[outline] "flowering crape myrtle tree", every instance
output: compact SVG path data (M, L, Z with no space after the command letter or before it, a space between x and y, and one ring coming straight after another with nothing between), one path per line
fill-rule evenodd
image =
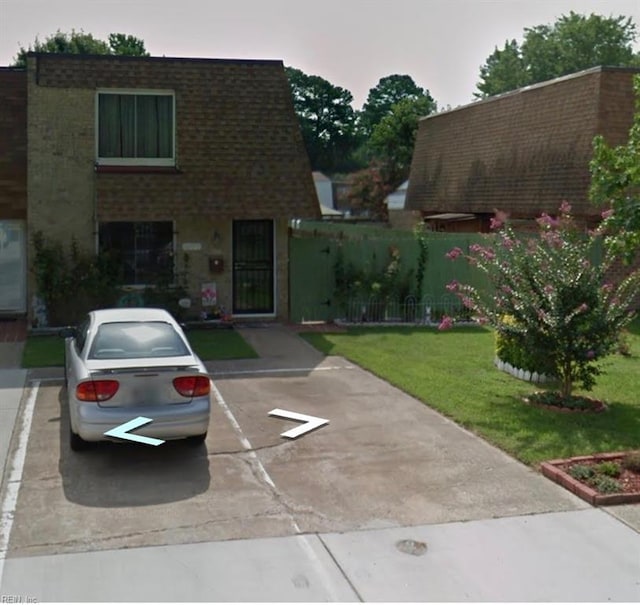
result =
M463 304L473 312L481 323L487 323L500 333L517 342L518 346L539 361L541 367L555 375L560 381L560 395L562 402L570 399L574 383L579 382L584 389L591 390L600 371L597 362L616 349L621 329L632 319L630 303L640 286L640 271L635 271L617 285L606 282L605 275L615 259L613 252L607 252L600 263L592 261L599 246L600 233L596 231L587 234L577 228L572 218L570 205L564 202L556 218L543 214L538 220L539 234L518 236L509 225L503 213L498 213L491 223L495 233L488 237L487 245L473 244L466 253L457 247L446 254L450 259L463 258L488 276L493 288L485 290L453 281L447 287L461 298ZM450 327L452 320L445 317L440 328Z

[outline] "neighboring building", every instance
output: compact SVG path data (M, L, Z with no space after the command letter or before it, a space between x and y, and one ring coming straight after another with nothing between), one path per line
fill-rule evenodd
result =
M388 219L391 227L397 229L412 229L418 223L422 222L421 216L419 212L405 209L407 190L410 181L406 180L396 190L389 194L385 200L388 212Z
M525 229L542 212L555 214L563 200L570 202L575 215L586 225L591 226L599 221L601 210L587 199L590 180L589 165L592 155L592 142L595 134L602 134L610 145L624 144L627 140L634 110L633 76L640 73L640 69L608 67L598 67L507 93L420 120L411 169L406 208L420 212L424 220L438 231L487 231L491 217L496 209L506 212Z
M333 198L333 188L331 180L324 174L318 171L314 171L312 174L318 198L321 205L331 209L335 208Z
M288 221L292 218L319 218L320 214L309 163L293 107L288 81L281 61L66 55L29 53L26 70L0 70L0 227L6 219L19 220L29 235L38 230L51 238L68 242L73 236L85 250L118 249L125 260L125 282L134 288L145 285L160 264L181 271L188 254L190 294L198 309L201 297L209 297L235 316L288 318ZM31 282L21 310L36 291ZM0 263L0 285L7 279ZM4 144L7 131L14 143Z
M0 314L20 314L26 311L27 282L26 257L27 181L27 84L24 72L0 67Z
M318 171L314 171L312 174L320 206L321 215L323 219L333 219L340 218L344 216L343 212L335 209L333 194L333 184L330 178Z

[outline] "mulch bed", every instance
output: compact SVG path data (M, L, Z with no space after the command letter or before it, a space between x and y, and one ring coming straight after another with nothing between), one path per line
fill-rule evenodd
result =
M555 392L540 391L528 396L522 398L526 403L539 408L561 413L600 413L606 411L608 408L605 402L584 396L572 396L570 404L563 402L558 394L555 402L554 400Z
M628 452L617 452L576 457L568 459L543 462L540 467L543 475L554 481L593 505L609 505L640 502L640 473L629 469L622 468L620 474L616 479L621 488L619 492L602 494L595 487L570 475L570 470L577 465L593 467L603 462L612 462L621 464Z

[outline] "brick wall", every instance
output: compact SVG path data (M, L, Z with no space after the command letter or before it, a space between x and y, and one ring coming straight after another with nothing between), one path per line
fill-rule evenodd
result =
M528 217L556 211L562 200L570 201L576 214L589 218L598 217L600 210L588 202L589 172L588 166L592 153L592 140L596 133L608 134L612 139L623 141L633 106L628 93L633 74L640 70L596 68L581 73L491 98L462 108L423 119L420 123L412 165L407 202L408 208L432 212L493 212L495 208L511 212L512 217Z
M29 211L28 232L43 231L50 238L68 242L73 236L84 249L93 250L95 246L94 223L95 189L94 152L94 91L43 87L36 83L36 72L30 58L28 89L28 201Z
M24 70L0 68L0 220L18 219L25 220L27 213L27 76Z
M231 310L232 263L232 220L237 219L272 219L276 220L277 318L285 319L288 313L288 218L318 218L320 210L308 160L293 107L288 82L281 62L89 57L58 55L32 55L29 59L29 196L30 230L41 229L54 238L68 241L74 235L87 250L95 246L95 218L98 222L117 221L173 220L176 230L176 252L178 269L183 265L183 243L198 243L201 249L190 252L190 293L194 301L199 301L200 283L216 281L221 305ZM95 91L100 88L125 88L174 90L176 107L176 170L160 173L107 173L95 169ZM211 255L223 256L226 266L222 275L209 272L208 259Z

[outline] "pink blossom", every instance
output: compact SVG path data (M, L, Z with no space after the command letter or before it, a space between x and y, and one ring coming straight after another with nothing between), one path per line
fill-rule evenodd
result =
M561 203L560 207L560 211L562 214L569 215L571 211L571 206L569 202L565 200Z
M495 257L495 253L490 249L483 249L479 252L483 258L487 260L493 260Z
M543 290L545 294L549 295L553 293L555 290L553 286L549 284L545 286Z
M507 285L503 285L502 288L501 288L504 293L508 294L512 294L513 290Z
M474 253L478 253L482 251L484 249L483 248L480 244L476 243L470 245L469 250Z
M484 325L488 323L488 318L484 316L479 316L477 319L477 323L481 325Z
M446 285L446 289L449 291L455 291L459 288L459 284L460 285L458 281L454 279L450 283Z
M463 254L463 252L459 247L455 247L445 255L448 258L452 260L456 259L458 257Z
M472 299L466 296L462 296L464 297L461 297L462 304L467 308L473 308L474 306Z
M614 286L612 283L605 283L602 287L603 291L607 292L611 292L613 290Z
M614 210L613 209L609 209L604 211L601 213L602 220L606 220L613 216L614 212Z
M559 226L559 221L550 216L546 213L542 213L540 217L536 220L541 227L554 228Z
M495 210L495 215L490 220L490 229L494 230L501 228L506 221L508 217L507 213L499 210Z
M577 309L577 310L578 313L582 313L588 310L589 307L588 306L586 303L582 303Z
M595 352L592 350L588 350L586 354L586 358L589 359L594 359L595 357Z
M508 250L512 250L514 246L514 240L509 237L505 235L502 239L502 246Z
M453 320L451 317L447 316L443 316L443 317L438 327L438 330L445 330L450 329L453 325Z

